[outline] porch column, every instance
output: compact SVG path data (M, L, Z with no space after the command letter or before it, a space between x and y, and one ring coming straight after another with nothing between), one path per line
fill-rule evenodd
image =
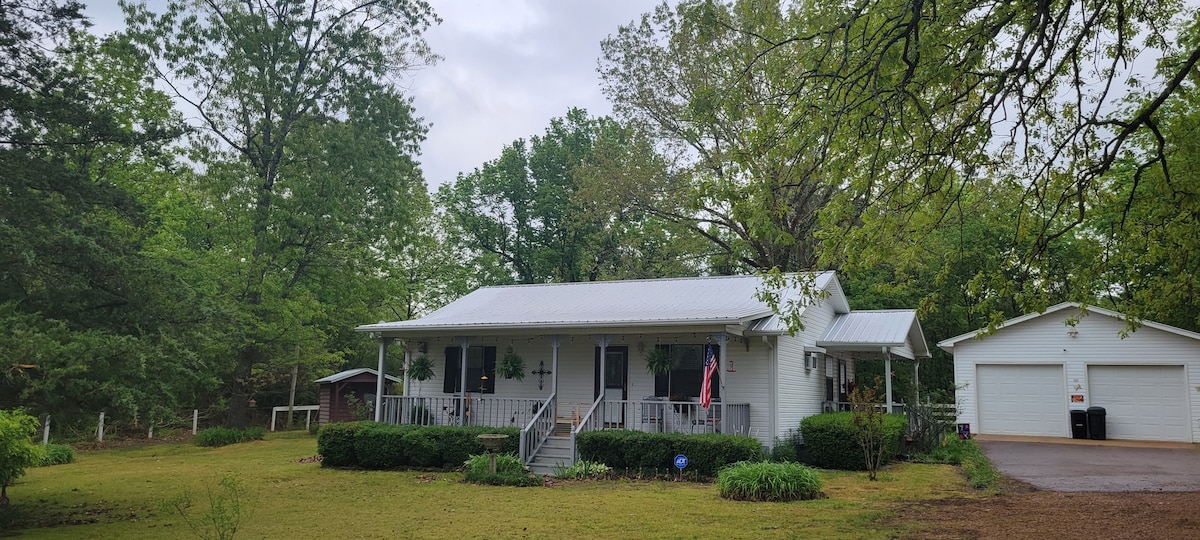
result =
M401 395L407 396L409 393L409 389L410 379L409 374L412 357L408 342L405 342L403 348L404 353L402 385L400 392Z
M920 359L915 357L914 362L914 391L916 404L920 405L919 392L919 371Z
M382 407L385 376L385 369L386 349L392 338L384 337L381 336L378 358L378 366L376 390L375 403L374 420L379 423L382 419Z
M893 402L892 385L892 368L890 351L890 347L884 347L883 350L885 357L885 379L886 409L887 413L892 413L893 409L892 402Z
M552 347L552 386L551 395L557 395L559 370L558 366L560 339L560 335L552 335L550 339Z
M460 364L460 385L459 389L460 413L458 418L460 426L466 426L465 418L467 410L466 407L466 390L467 368L468 349L470 340L467 336L460 338L461 363Z
M725 370L727 363L727 334L721 333L712 335L716 340L719 347L719 354L717 370L721 397L720 410L723 421L727 418L725 417L727 397L725 383Z
M595 399L604 400L606 381L606 352L611 336L605 335L600 335L595 338L597 343L600 348L599 355L599 396Z

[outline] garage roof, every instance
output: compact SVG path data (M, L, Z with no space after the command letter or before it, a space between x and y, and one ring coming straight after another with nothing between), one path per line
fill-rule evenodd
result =
M1129 317L1119 312L1093 306L1086 306L1077 302L1065 302L1047 308L1044 312L1027 314L1005 321L996 327L994 331L1013 326L1050 314L1068 309L1074 309L1082 311L1083 315L1092 314L1099 314L1123 321L1130 321ZM984 328L941 341L936 345L947 352L952 353L955 344L970 339L980 339L988 334L987 329ZM1140 325L1160 330L1193 339L1200 340L1200 333L1193 332L1176 327L1151 321L1139 321Z
M355 329L362 332L381 332L389 336L413 336L432 331L442 332L502 330L592 329L611 327L656 326L740 325L748 331L760 333L781 333L787 330L766 304L755 297L764 284L760 276L720 276L707 277L522 285L483 287L420 319L364 325ZM833 271L811 274L815 289L828 292L838 311L849 311ZM800 298L799 290L789 289L782 294L784 301Z
M921 327L914 310L865 310L837 315L820 339L816 342L817 346L833 350L880 350L883 346L895 349L908 347L916 358L929 358L930 354Z

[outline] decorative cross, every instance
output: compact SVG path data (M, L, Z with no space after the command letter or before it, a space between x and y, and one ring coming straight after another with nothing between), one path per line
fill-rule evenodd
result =
M546 370L544 365L544 361L539 361L539 368L531 372L531 374L539 375L538 389L542 391L544 384L544 376L552 373L552 371Z

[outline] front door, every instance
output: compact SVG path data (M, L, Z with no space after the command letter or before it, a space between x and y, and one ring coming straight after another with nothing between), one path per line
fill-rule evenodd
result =
M618 401L628 400L628 347L622 346L617 347L611 346L606 348L604 393L605 401L610 404L605 405L604 422L608 427L618 427L623 425L624 411L625 406L614 404ZM594 385L597 398L599 395L599 371L600 367L599 356L600 348L596 347L596 378Z

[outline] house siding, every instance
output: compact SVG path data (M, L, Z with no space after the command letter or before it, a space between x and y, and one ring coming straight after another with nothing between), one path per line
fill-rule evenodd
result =
M835 317L834 303L827 299L810 305L802 315L803 328L793 336L780 336L778 340L778 383L776 387L778 408L774 437L782 437L789 431L799 429L800 421L805 417L820 413L824 394L825 362L819 362L816 370L806 370L804 366L805 347L814 345Z
M1065 322L1079 313L1075 309L1066 309L1013 325L981 339L958 342L954 347L955 377L960 423L970 423L974 431L979 425L976 388L976 365L984 364L1061 364L1064 368L1067 401L1062 412L1064 419L1071 408L1085 408L1092 405L1088 383L1088 365L1143 365L1184 366L1190 416L1190 441L1200 441L1200 341L1144 326L1122 339L1119 334L1127 328L1123 321L1101 314L1093 313L1081 318L1076 326L1078 336L1070 337ZM1069 403L1070 395L1083 395L1084 402Z

